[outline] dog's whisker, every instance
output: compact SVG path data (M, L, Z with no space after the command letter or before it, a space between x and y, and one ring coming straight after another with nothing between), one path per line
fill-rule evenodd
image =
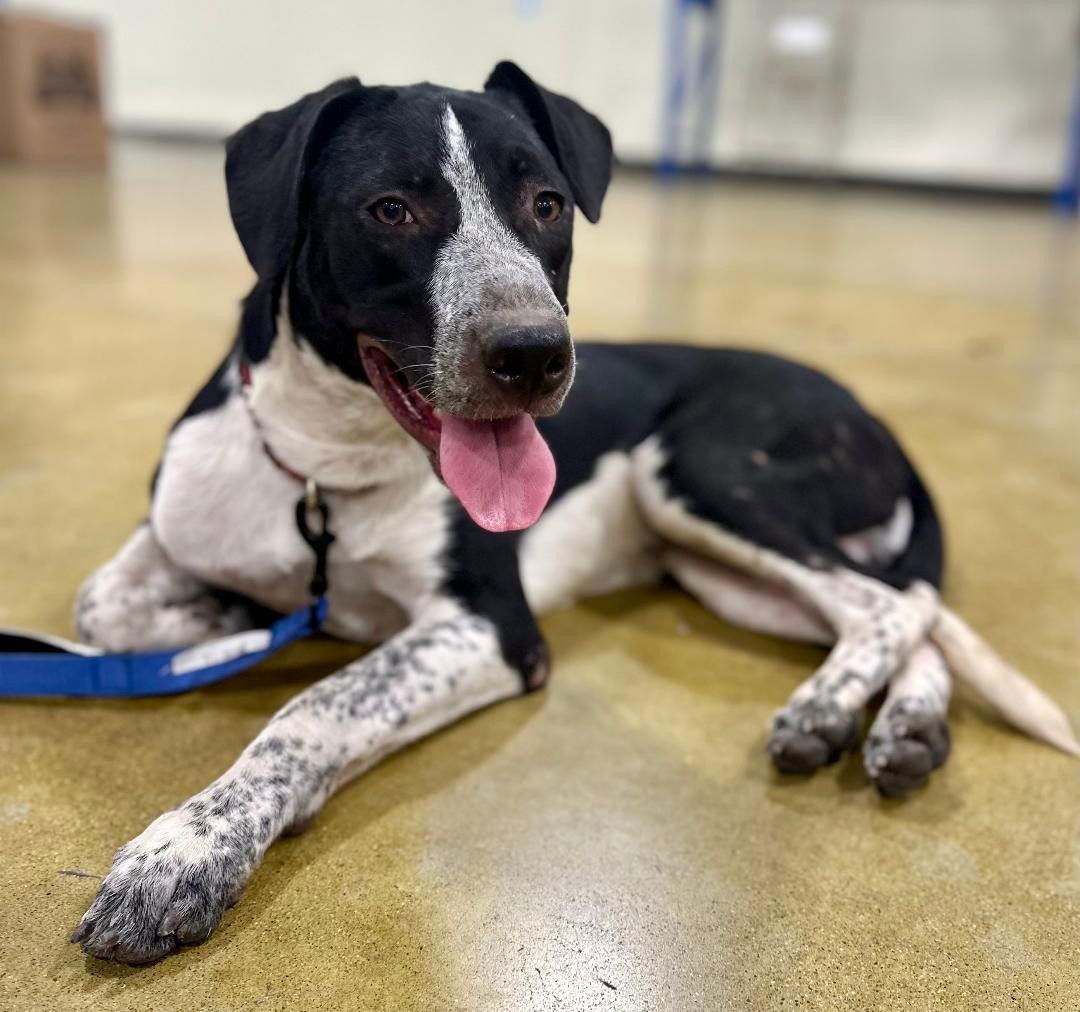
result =
M380 343L391 346L415 350L427 350L434 351L434 344L415 344L393 339L381 339Z

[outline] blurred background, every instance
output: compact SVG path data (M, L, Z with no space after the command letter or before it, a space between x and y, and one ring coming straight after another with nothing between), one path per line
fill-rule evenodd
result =
M681 160L716 168L808 173L1031 190L1053 189L1063 173L1080 34L1080 6L1073 0L721 0L712 3L654 0L457 0L443 4L421 0L310 0L184 0L53 0L48 4L11 0L9 12L30 8L95 21L102 29L105 117L121 133L220 138L263 110L281 105L339 75L356 73L370 83L408 83L423 79L474 89L497 59L515 59L541 80L601 113L614 132L620 158L636 165Z

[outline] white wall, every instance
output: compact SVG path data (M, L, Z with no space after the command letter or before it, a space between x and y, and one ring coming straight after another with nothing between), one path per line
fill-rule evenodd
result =
M659 37L663 23L663 5L653 0L215 0L21 0L13 5L62 11L94 19L108 28L108 99L111 122L122 127L183 127L226 133L267 108L283 105L339 76L354 74L371 83L409 83L425 79L457 87L478 89L499 59L514 59L545 85L572 94L617 127L621 149L630 158L649 158L654 151L660 76ZM610 37L613 26L621 41Z
M1069 117L1080 32L1080 6L1072 0L965 2L942 5L931 0L874 1L859 21L848 132L843 146L842 163L852 171L896 173L925 177L978 178L984 175L1021 184L1056 180L1064 162L1066 126ZM925 87L906 87L903 82L925 82ZM916 44L896 45L903 39L916 40Z
M1080 28L1078 0L727 0L719 106L707 159L714 164L808 169L812 171L1015 186L1053 186L1060 172ZM47 8L97 20L107 28L108 115L120 127L177 129L226 133L258 113L350 72L374 83L402 83L425 79L476 89L498 59L513 58L544 84L573 95L609 122L622 158L654 162L659 154L662 73L668 0L40 0L14 0L13 7ZM823 22L830 43L818 53L793 53L776 44L776 22L793 16Z
M737 0L730 5L719 135L713 153L715 160L764 165L790 163L822 171L836 170L857 175L1025 186L1052 186L1062 168L1080 41L1080 3L1070 0ZM820 21L833 44L818 53L784 53L768 41L778 21L794 18Z

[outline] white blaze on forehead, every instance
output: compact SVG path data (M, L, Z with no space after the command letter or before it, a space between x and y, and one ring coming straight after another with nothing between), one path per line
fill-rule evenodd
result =
M440 263L449 263L464 254L470 258L475 266L491 269L502 266L506 279L492 278L505 284L538 287L544 297L541 304L561 309L545 278L538 258L518 239L497 214L473 160L470 146L462 127L451 107L446 105L442 116L443 156L440 170L455 192L460 208L460 222L458 230L440 253Z
M453 399L455 379L469 344L493 314L538 323L562 323L563 312L537 257L523 244L498 215L473 160L469 142L450 104L443 108L441 123L443 150L441 172L455 193L460 209L459 229L445 242L437 257L430 288L435 324L435 349L436 381L445 397Z

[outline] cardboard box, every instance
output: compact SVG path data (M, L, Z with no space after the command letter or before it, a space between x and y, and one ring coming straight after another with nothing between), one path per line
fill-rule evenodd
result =
M35 163L58 162L103 163L106 156L106 131L103 114L97 29L24 13L4 12L0 14L0 156Z

